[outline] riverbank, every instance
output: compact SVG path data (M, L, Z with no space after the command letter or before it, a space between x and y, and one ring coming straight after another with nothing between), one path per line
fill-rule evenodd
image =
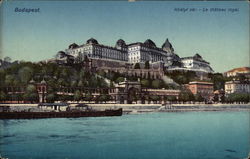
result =
M85 104L95 110L104 111L102 110L113 109L117 109L122 108L124 114L133 114L149 112L178 112L197 111L250 111L250 103L248 104L220 104L222 103L214 104L197 104L199 103L193 104L168 104L162 105L164 104L96 104L90 103L92 104ZM0 106L10 106L11 108L12 109L20 111L21 110L34 109L39 105L37 104L0 104ZM72 102L69 106L73 108L78 104L72 104Z
M115 109L122 108L125 115L126 114L133 114L151 112L178 112L197 111L250 111L250 103L248 104L224 104L218 103L220 104L168 104L164 105L160 104L87 104L94 109L100 110L107 109Z

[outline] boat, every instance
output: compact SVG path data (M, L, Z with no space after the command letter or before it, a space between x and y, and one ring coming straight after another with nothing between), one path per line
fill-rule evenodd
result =
M15 112L0 112L0 119L32 119L51 118L69 118L88 117L95 117L114 116L121 116L122 114L122 108L114 110L111 109L109 110L83 110L85 111L79 110L75 110L55 112Z
M1 157L1 156L0 154L0 159L9 159L7 158Z

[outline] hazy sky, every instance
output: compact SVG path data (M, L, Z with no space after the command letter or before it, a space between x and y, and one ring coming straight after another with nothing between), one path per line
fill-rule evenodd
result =
M14 60L23 60L38 61L53 57L57 52L66 48L72 43L82 44L92 37L98 40L101 44L114 46L117 40L123 38L127 43L138 42L143 42L147 39L152 39L159 48L168 37L179 57L192 56L197 52L206 60L210 62L215 71L222 72L236 67L249 66L249 4L245 2L170 2L159 1L155 2L116 2L112 1L101 2L95 1L93 2L79 1L72 2L68 1L53 2L45 1L36 2L26 1L21 2L13 1L7 1L2 5L1 12L2 33L1 38L1 56L9 56ZM15 12L15 8L40 8L40 12L36 13L27 13ZM196 8L195 12L187 11L188 12L175 11L176 8ZM226 9L226 11L210 11L210 8L217 8ZM227 9L234 8L239 10L232 13ZM209 10L203 13L203 9Z

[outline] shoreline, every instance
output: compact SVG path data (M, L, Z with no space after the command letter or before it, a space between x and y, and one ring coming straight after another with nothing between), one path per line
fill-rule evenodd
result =
M123 114L139 114L143 113L160 112L195 112L214 111L250 111L250 103L246 104L220 104L222 103L214 104L164 104L166 105L160 104L109 104L111 103L103 104L96 104L90 103L92 104L86 104L90 107L95 110L99 111L119 109L122 108L123 110ZM38 106L38 104L0 104L0 108L2 106L9 106L13 109L19 110L19 109L23 110L27 110L31 108L34 108ZM72 104L71 102L70 107L74 107L78 104Z

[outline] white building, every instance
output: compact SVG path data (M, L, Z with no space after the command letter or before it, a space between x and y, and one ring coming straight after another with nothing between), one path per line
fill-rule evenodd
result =
M139 42L130 44L128 46L128 62L133 63L145 62L148 61L152 63L155 62L163 62L165 66L169 66L173 64L175 60L176 61L180 61L180 60L179 56L175 54L171 44L168 40L167 38L166 42L162 45L162 48L158 48L152 40L148 39L143 43Z
M75 57L82 57L87 56L90 58L94 58L101 59L99 58L108 59L123 61L127 61L127 47L124 41L120 39L120 40L117 41L116 46L117 47L112 47L99 44L98 41L92 38L88 40L87 40L86 44L85 44L78 46L78 45L74 43L70 45L68 49L65 50L66 53Z
M119 39L116 43L115 47L112 47L99 44L97 40L96 40L92 38L88 40L87 40L86 44L80 45L80 46L74 43L69 46L65 51L66 54L74 56L76 58L80 56L81 57L87 56L90 58L118 60L119 61L125 61L131 63L137 63L144 62L148 61L152 63L155 62L162 62L167 66L168 66L174 63L174 61L180 61L180 60L179 56L174 53L174 50L171 44L168 40L167 38L166 42L162 45L162 48L158 48L153 41L149 39L147 40L143 43L139 42L126 45L125 41L121 39Z
M70 55L79 60L83 59L85 55L86 56L93 59L104 59L111 60L114 62L124 62L132 64L139 63L144 63L147 61L152 64L160 63L169 70L182 70L186 71L187 70L204 73L209 73L214 71L210 66L208 62L202 59L202 58L198 53L194 56L181 58L175 53L171 43L170 43L168 39L164 42L161 48L157 47L153 41L148 38L144 43L140 42L132 43L127 45L124 40L120 39L117 41L114 47L102 45L98 43L98 41L92 38L87 40L86 44L78 45L74 43L69 46L65 51L65 55Z
M225 83L225 92L226 94L237 93L250 93L250 85L249 81L239 82L241 81L229 81Z
M195 54L194 56L181 58L181 61L183 65L183 67L189 69L187 70L200 71L210 73L214 72L212 68L210 67L210 63L204 60L199 54Z

